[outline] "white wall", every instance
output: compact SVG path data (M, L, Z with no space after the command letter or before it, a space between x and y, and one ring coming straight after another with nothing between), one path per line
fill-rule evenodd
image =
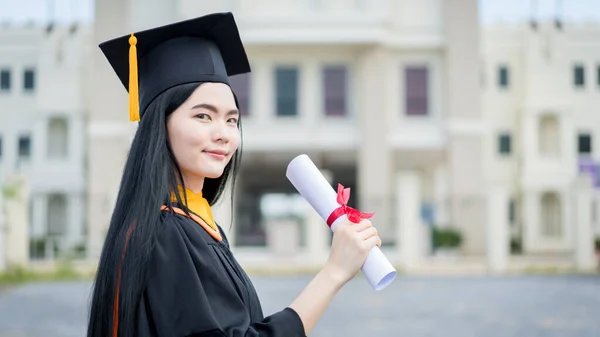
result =
M355 67L354 51L350 48L316 47L312 46L302 47L291 46L285 47L255 47L251 46L248 51L252 69L250 76L250 115L244 118L243 126L244 132L244 149L260 151L282 149L298 151L302 150L335 149L343 150L356 148L360 141L360 135L357 131L356 119L352 116L357 112L352 110L355 105L356 90L355 85L358 80ZM348 116L340 117L326 117L324 114L321 67L330 63L347 65L349 87ZM275 68L282 65L293 65L298 67L298 90L299 95L297 116L289 117L277 117L276 112L275 81Z
M24 208L31 210L30 222L18 225L28 228L31 223L30 236L44 236L47 230L47 194L52 193L61 193L67 197L67 211L70 215L67 226L71 232L67 236L79 235L83 230L83 215L84 167L85 139L84 134L84 108L85 92L82 80L86 74L86 64L90 42L89 28L83 27L56 26L49 29L43 26L35 26L24 28L7 26L0 31L0 67L10 67L13 71L11 81L11 91L7 93L0 93L0 103L3 122L0 126L0 134L3 140L2 158L0 158L0 171L2 177L17 172L25 175L31 191L29 205ZM53 158L48 155L48 133L50 118L61 117L67 121L67 151L65 158ZM31 134L31 156L27 167L17 166L18 136L24 133ZM32 92L23 92L23 71L24 67L32 67L35 72L35 86Z
M483 86L484 112L491 128L488 138L486 165L489 169L489 176L493 179L512 186L514 194L520 186L523 193L523 219L526 249L530 252L567 251L573 249L572 236L573 225L571 205L573 198L571 187L578 173L577 135L579 131L592 133L592 158L599 162L600 132L600 116L595 112L600 102L600 86L597 69L600 64L600 25L566 24L564 30L559 30L551 23L541 23L535 31L528 24L516 25L499 25L487 27L482 36L482 52L484 69ZM541 225L539 217L540 197L545 190L559 193L563 202L564 236L559 239L547 239L540 236ZM559 119L558 143L560 147L558 156L550 157L540 154L540 119L548 112ZM498 143L497 134L501 131L509 131L512 136L512 154L505 158L498 154ZM497 68L501 64L507 64L510 71L510 85L507 91L498 87ZM585 68L585 86L577 89L573 83L573 68L574 64L583 64Z
M8 174L16 171L18 163L18 136L32 133L32 122L36 115L36 92L24 92L23 87L23 70L28 67L37 67L38 55L43 37L43 31L40 27L4 26L0 30L0 69L9 69L11 73L11 86L9 91L0 91L0 114L2 122L0 126L0 135L2 139L2 155L0 159L0 181ZM29 172L30 164L18 166L24 172ZM32 155L36 150L32 143Z

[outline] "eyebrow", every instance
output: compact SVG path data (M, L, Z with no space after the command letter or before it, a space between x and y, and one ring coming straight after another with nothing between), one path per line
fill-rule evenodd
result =
M198 104L192 107L192 109L198 109L202 108L205 109L210 110L215 113L218 113L218 109L213 105L205 103L201 103L203 104ZM239 111L236 109L234 109L227 112L226 115L239 115Z

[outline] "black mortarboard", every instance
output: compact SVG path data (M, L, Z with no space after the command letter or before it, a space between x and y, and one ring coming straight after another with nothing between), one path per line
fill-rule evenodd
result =
M232 12L211 14L200 17L134 33L101 43L99 46L130 95L130 119L136 122L152 100L167 89L182 84L196 82L219 82L229 84L227 77L250 72L250 66Z

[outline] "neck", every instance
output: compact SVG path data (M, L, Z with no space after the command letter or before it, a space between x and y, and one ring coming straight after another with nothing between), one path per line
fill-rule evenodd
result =
M185 187L190 191L197 194L202 192L204 180L204 177L184 173L183 176Z

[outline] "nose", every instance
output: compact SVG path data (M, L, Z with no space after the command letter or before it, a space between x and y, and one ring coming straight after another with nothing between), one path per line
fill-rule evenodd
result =
M226 143L229 141L229 137L226 124L221 122L216 122L218 123L213 123L213 140L216 142L222 142Z

